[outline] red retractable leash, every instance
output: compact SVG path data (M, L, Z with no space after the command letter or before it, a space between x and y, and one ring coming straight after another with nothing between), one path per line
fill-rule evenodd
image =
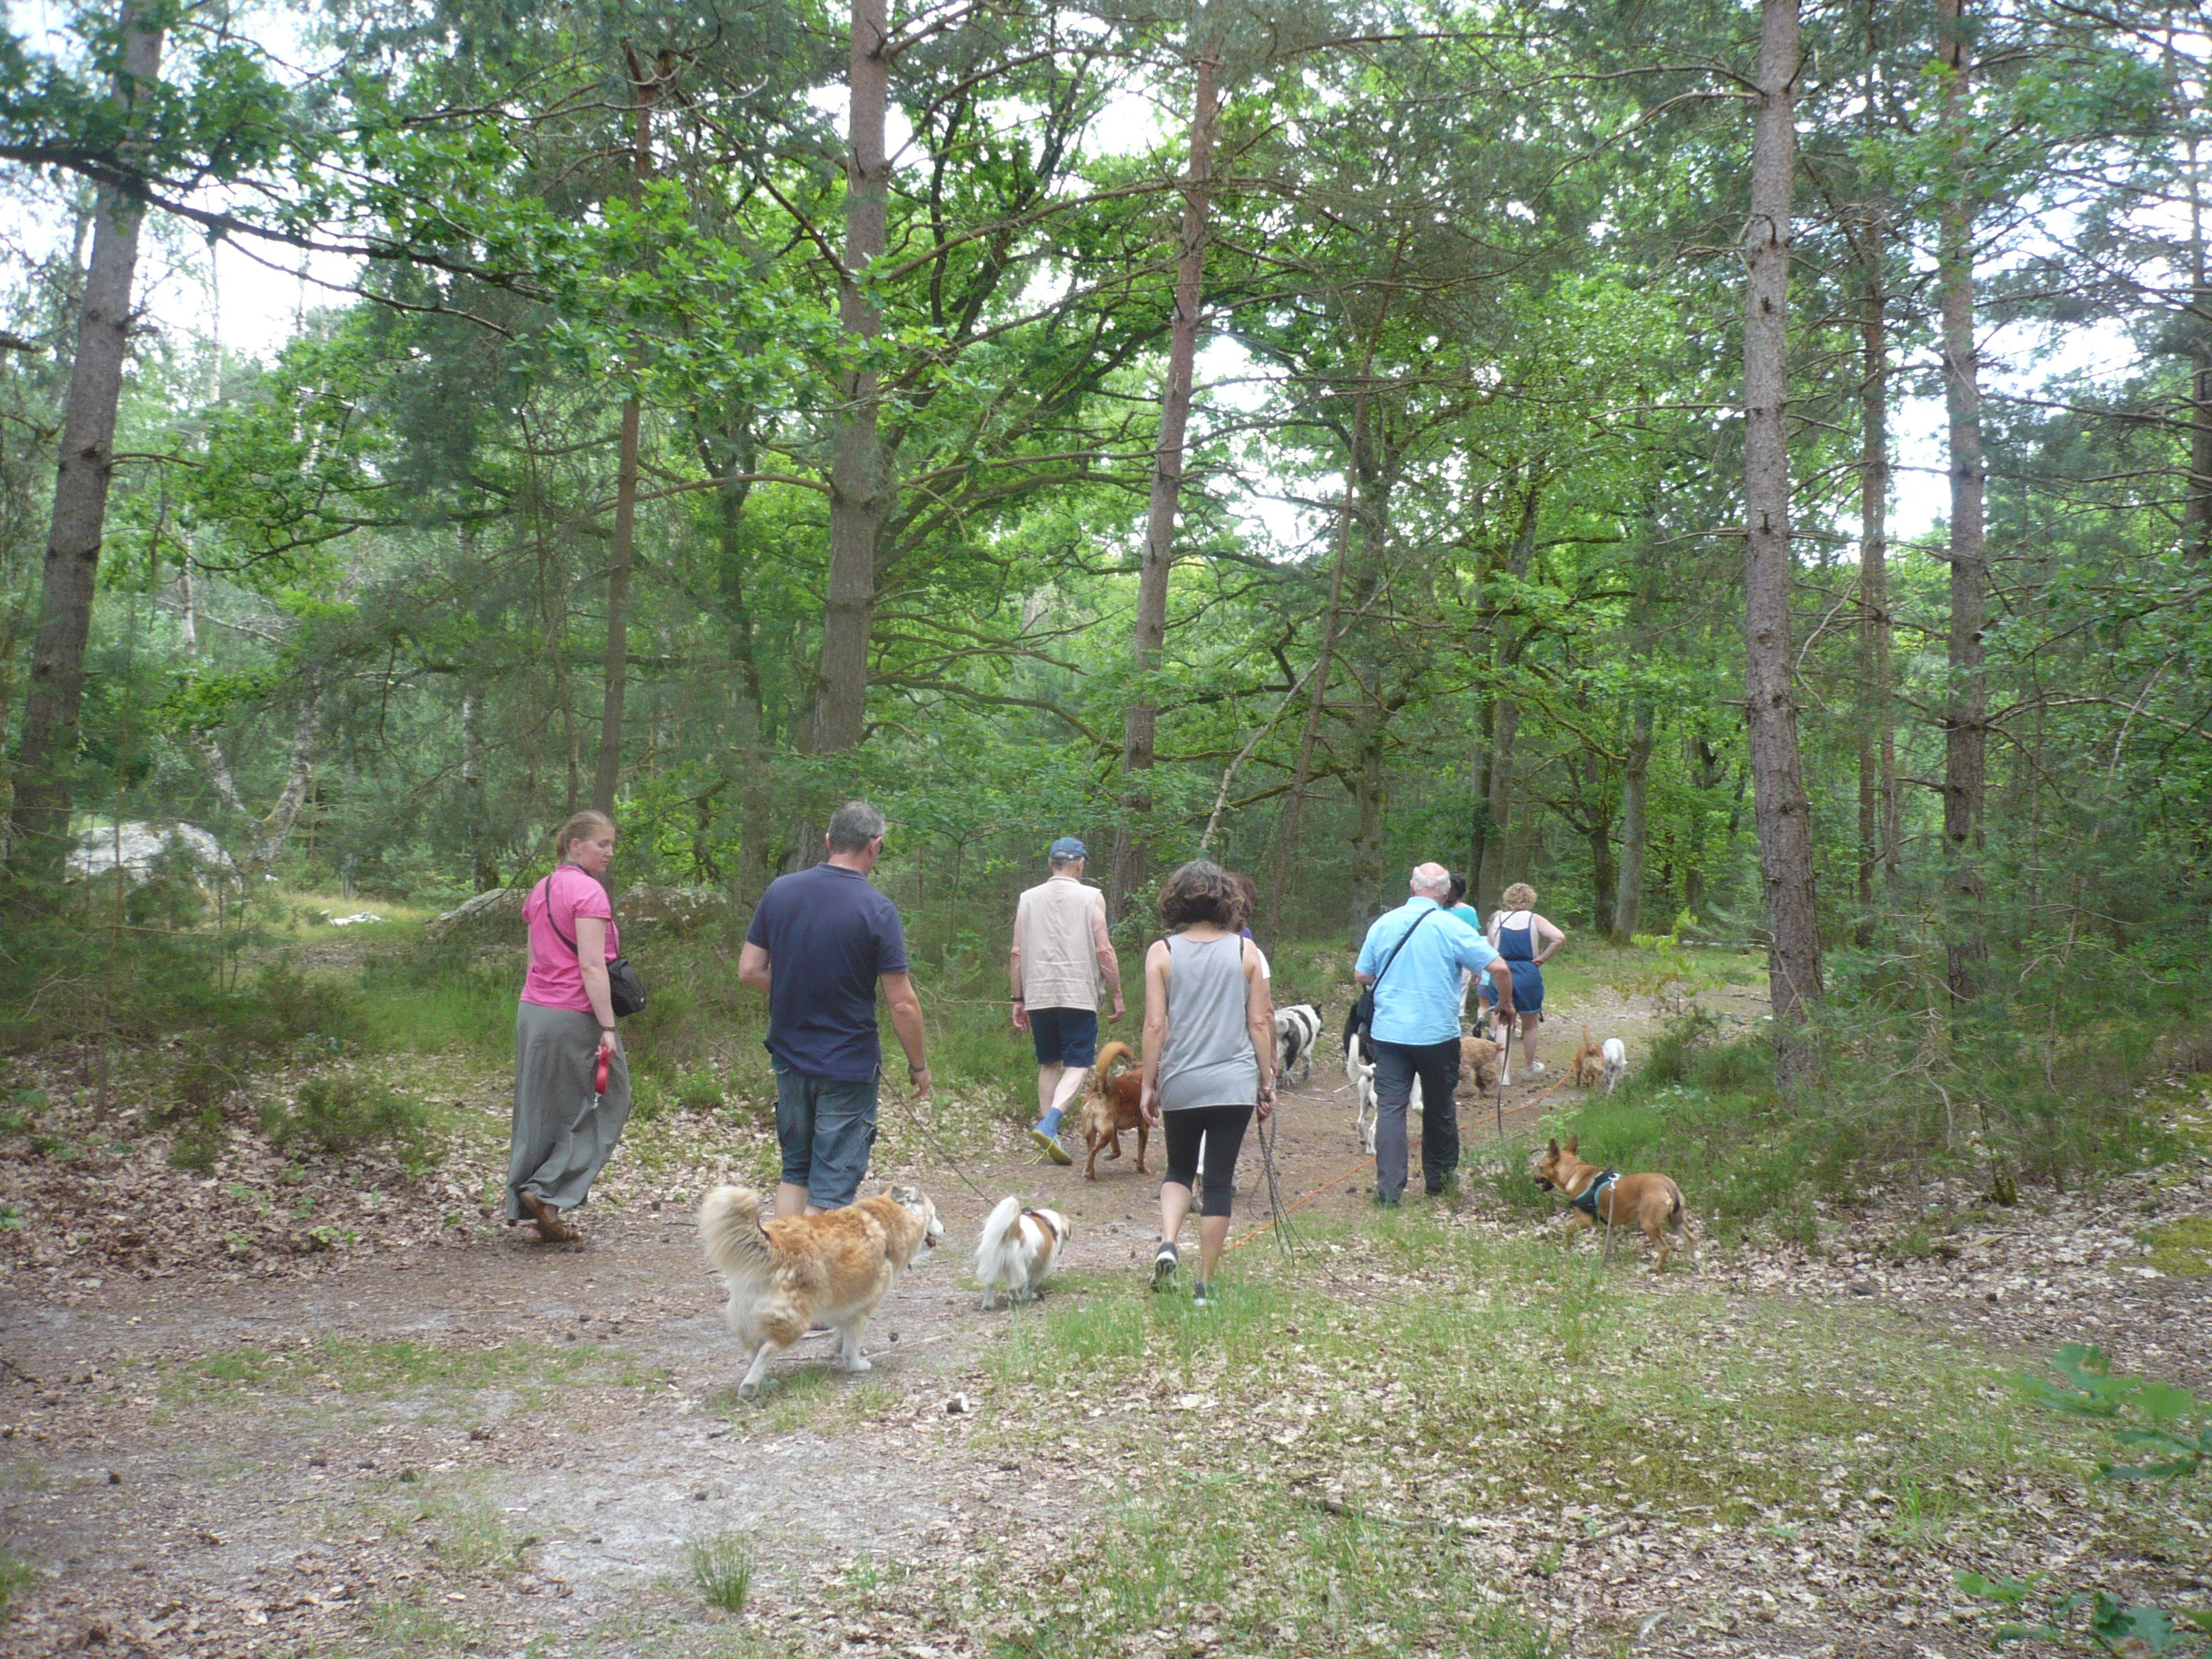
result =
M609 1079L612 1044L604 1037L597 1054L595 1088L597 1095L605 1097Z

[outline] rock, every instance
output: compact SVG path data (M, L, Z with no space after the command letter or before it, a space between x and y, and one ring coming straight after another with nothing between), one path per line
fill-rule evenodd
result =
M234 885L239 878L235 865L210 832L191 823L125 821L110 826L81 829L64 866L64 879L88 880L120 870L131 885L143 884L158 874L173 872L189 876L196 884L205 886L211 881Z
M718 890L697 886L652 887L637 884L620 893L615 905L618 925L623 930L645 930L655 936L680 937L732 919L735 908L729 896Z

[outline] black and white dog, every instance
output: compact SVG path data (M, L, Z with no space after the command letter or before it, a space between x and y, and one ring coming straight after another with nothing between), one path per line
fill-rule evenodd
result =
M1286 1079L1292 1066L1302 1065L1304 1079L1310 1081L1312 1052L1322 1029L1322 1016L1314 1006L1303 1003L1276 1010L1274 1017L1278 1054L1277 1079Z

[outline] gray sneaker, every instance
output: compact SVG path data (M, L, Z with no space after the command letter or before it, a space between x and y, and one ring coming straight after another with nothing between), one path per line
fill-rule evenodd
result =
M1171 1285L1179 1265L1178 1249L1173 1242L1161 1241L1152 1261L1151 1280L1152 1288L1156 1291L1164 1291Z
M1065 1166L1072 1164L1072 1157L1055 1137L1047 1133L1042 1127L1033 1126L1028 1133L1032 1142L1056 1164Z
M1193 1306L1196 1308L1211 1308L1216 1301L1216 1292L1212 1286L1205 1283L1198 1283L1194 1286Z

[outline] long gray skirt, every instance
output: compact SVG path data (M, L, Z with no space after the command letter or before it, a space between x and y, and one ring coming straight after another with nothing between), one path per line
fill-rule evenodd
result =
M593 1181L614 1151L631 1109L631 1088L626 1054L617 1054L610 1065L606 1093L599 1097L594 1088L600 1029L593 1013L520 1003L517 1026L517 1060L510 1161L505 1209L507 1224L532 1218L520 1195L526 1188L563 1212L584 1204Z

